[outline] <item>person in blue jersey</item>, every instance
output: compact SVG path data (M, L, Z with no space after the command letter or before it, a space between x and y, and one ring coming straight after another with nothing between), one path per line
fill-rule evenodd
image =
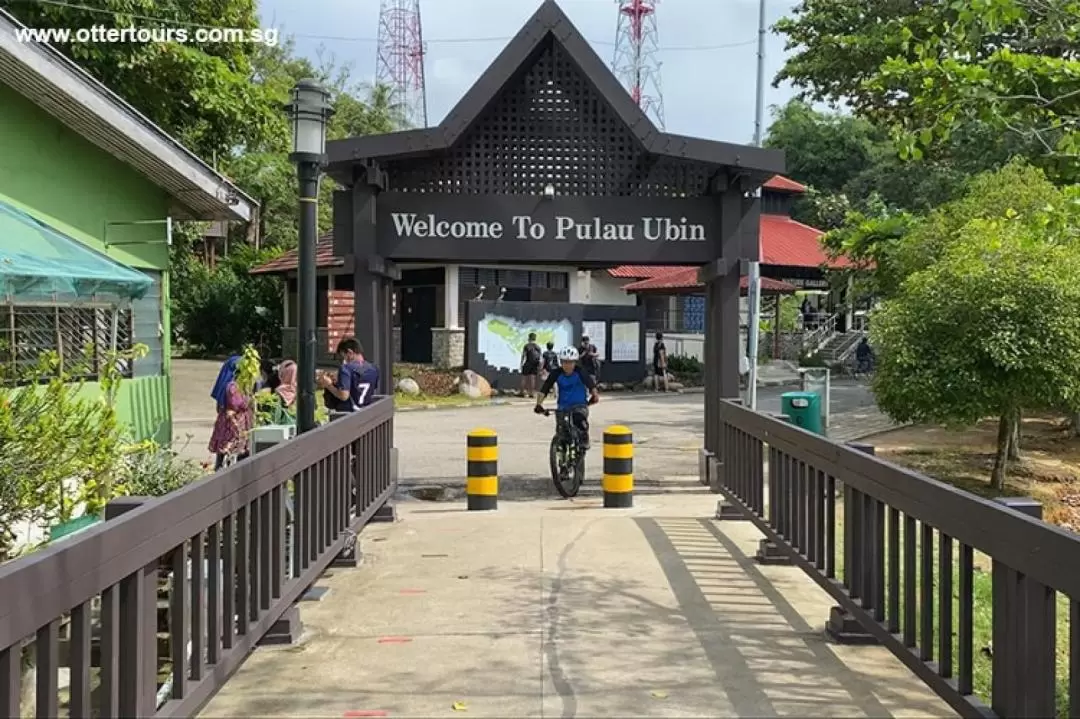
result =
M596 383L592 376L579 365L579 353L573 346L562 349L559 354L560 366L558 370L549 374L540 389L535 408L538 414L543 413L543 402L554 388L558 388L556 414L558 422L563 422L568 414L583 436L585 448L589 447L588 432L588 405L595 404L599 399Z
M353 412L372 403L378 390L380 375L378 367L364 359L361 343L355 338L350 337L341 341L336 348L336 354L342 363L334 379L325 374L318 377L317 383L324 391L324 401L328 410L339 412Z

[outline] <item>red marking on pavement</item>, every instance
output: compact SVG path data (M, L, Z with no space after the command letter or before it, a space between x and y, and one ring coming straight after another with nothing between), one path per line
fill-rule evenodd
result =
M382 637L377 640L378 643L385 644L401 644L408 643L412 641L412 639L408 637Z
M404 595L415 595L422 594L426 593L426 590L420 589L403 589L399 592Z
M346 711L343 715L344 719L349 719L367 717L385 717L389 714L384 710L352 710L350 711Z

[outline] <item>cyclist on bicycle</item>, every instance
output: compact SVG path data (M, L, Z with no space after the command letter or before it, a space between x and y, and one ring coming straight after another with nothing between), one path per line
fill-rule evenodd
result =
M584 447L589 447L588 428L588 405L599 402L599 395L593 377L578 365L579 356L578 351L572 346L561 350L559 354L560 367L557 371L550 373L540 388L534 411L539 414L544 413L543 402L554 387L558 386L556 417L561 424L568 413L572 420L582 434Z

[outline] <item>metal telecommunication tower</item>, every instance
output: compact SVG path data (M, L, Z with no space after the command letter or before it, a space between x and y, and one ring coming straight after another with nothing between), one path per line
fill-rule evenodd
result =
M406 121L414 128L424 128L428 125L424 64L426 47L423 41L420 6L420 0L381 0L379 21L376 82L391 88L395 102L401 104Z
M661 129L665 127L663 100L660 85L660 64L657 58L657 31L656 8L659 0L615 0L618 4L618 20L613 69L633 98L646 114L653 117Z

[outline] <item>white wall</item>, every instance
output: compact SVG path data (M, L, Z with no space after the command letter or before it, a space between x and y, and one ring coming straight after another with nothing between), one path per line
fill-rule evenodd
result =
M599 271L588 271L570 272L570 302L604 305L636 306L637 302L636 296L625 292L622 287L634 280L613 277L605 270Z

